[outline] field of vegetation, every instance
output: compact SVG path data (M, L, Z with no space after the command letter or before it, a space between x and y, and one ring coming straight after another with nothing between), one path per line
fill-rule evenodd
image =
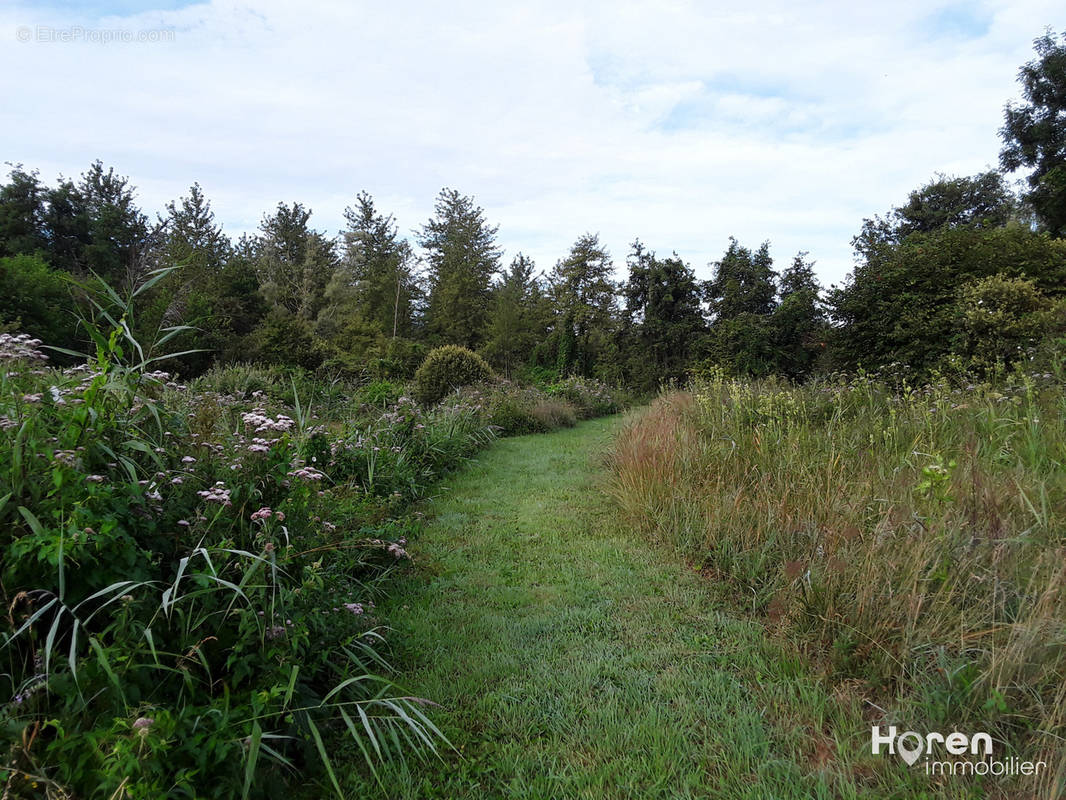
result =
M286 796L293 776L322 773L335 786L337 764L369 764L440 745L442 736L423 711L428 700L405 695L390 681L383 625L374 610L391 576L409 560L407 547L422 515L409 509L444 475L501 435L550 430L620 409L620 395L592 381L572 379L541 388L520 388L493 378L481 359L460 348L442 348L411 384L317 380L299 372L252 366L217 367L186 385L151 367L160 356L130 334L131 305L113 314L104 297L98 305L101 326L87 328L98 347L94 358L65 368L52 368L41 342L24 334L0 334L0 424L10 445L0 452L0 546L3 557L3 692L12 699L0 708L6 747L0 772L5 797L188 797Z
M1066 36L1047 31L1019 75L1025 103L1007 105L999 170L933 178L883 215L863 220L848 280L825 291L806 251L775 267L768 241L751 248L732 238L704 279L676 253L664 258L635 239L620 271L596 233L585 233L548 269L517 252L505 266L495 227L471 197L445 187L410 242L367 192L357 193L339 232L317 231L302 203L278 203L250 234L227 236L198 182L150 221L128 180L97 160L76 180L43 181L37 171L12 163L0 202L0 800L325 797L834 798L1064 798L1066 790ZM998 757L1046 763L1037 775L938 777L871 751L870 729L988 732ZM1028 168L1028 190L1017 191L1009 173Z
M860 377L845 381L817 381L798 387L775 381L746 382L713 375L696 380L688 391L666 394L624 430L611 451L612 492L633 522L657 541L673 547L706 575L716 594L733 607L756 617L814 663L827 684L862 701L868 724L909 730L980 730L992 733L998 753L1047 762L1049 768L1037 784L1023 776L988 787L990 796L1056 796L1066 774L1062 735L1066 722L1066 538L1066 472L1066 401L1061 374L1037 373L977 385L941 380L918 388ZM962 791L949 780L943 791Z

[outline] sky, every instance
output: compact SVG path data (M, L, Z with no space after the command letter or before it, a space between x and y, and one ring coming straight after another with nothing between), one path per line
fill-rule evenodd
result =
M313 210L312 225L333 236L343 227L343 211L365 189L408 237L432 215L436 196L444 186L474 197L498 232L506 263L520 250L548 271L582 233L598 233L621 273L633 239L664 256L676 252L705 279L733 236L751 249L768 239L778 269L807 250L824 285L840 284L854 265L851 240L866 217L884 213L937 174L970 175L997 166L1004 103L1019 99L1017 72L1046 26L1063 28L1061 1L1009 0L970 3L902 0L896 3L656 0L591 0L466 2L331 0L184 3L179 0L0 0L0 160L38 170L45 181L78 176L96 158L132 179L141 207L154 214L199 181L228 235L251 232L279 202L300 202Z

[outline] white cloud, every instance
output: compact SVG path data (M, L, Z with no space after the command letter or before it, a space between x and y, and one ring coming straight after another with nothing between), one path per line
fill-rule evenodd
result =
M675 249L705 276L732 234L751 246L770 238L779 265L803 248L810 251L826 284L840 281L851 266L850 240L866 216L882 212L938 171L969 175L996 163L1003 102L1016 95L1016 68L1032 57L1031 42L1060 11L1048 1L884 4L752 2L732 12L701 2L392 3L344 2L218 2L125 17L51 12L27 5L0 11L0 56L6 159L40 168L45 179L79 173L95 157L131 176L147 209L158 209L199 180L231 234L251 229L278 201L300 201L314 208L317 227L336 232L344 207L364 188L408 231L424 222L442 185L473 194L499 228L508 257L522 249L546 269L586 230L598 231L620 265L634 237L663 252ZM17 43L17 26L75 26L136 30L173 26L173 43Z

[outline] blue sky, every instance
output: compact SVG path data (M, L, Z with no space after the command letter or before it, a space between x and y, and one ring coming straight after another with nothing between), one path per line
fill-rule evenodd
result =
M883 212L936 174L972 174L996 165L1003 103L1017 96L1016 73L1046 25L1061 27L1061 6L1040 0L1013 2L792 3L764 0L728 6L690 0L369 3L364 0L225 2L50 1L0 4L3 160L39 169L44 180L77 175L96 157L131 177L142 205L153 213L200 181L228 234L250 231L281 200L311 206L315 227L335 234L358 191L367 189L407 234L427 219L442 186L474 195L498 230L508 260L522 250L546 270L586 231L598 232L620 267L634 238L664 254L675 250L705 278L733 235L750 247L768 239L779 267L800 250L808 250L824 283L839 283L853 266L850 242L864 218ZM41 41L37 30L121 30L134 40Z
M94 2L90 0L45 0L44 2L34 3L32 7L38 10L47 9L74 15L98 19L109 16L127 16L147 11L161 11L179 9L192 4L183 0L150 0L150 2L139 2L135 0L108 0L101 2Z

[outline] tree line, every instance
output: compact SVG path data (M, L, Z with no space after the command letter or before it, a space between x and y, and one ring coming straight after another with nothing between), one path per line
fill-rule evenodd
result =
M336 373L408 378L431 347L450 343L476 350L504 375L530 380L577 374L648 389L709 365L737 374L803 379L821 371L896 366L919 374L952 361L980 368L1011 361L1062 334L1066 285L1066 100L1066 39L1049 32L1036 41L1036 58L1019 71L1026 103L1006 106L1001 169L966 177L938 175L885 215L865 220L853 243L857 264L842 287L822 288L805 251L777 270L768 241L751 248L732 238L705 281L675 253L664 257L634 240L620 270L595 233L581 234L566 254L545 271L520 252L505 266L495 227L472 197L447 187L437 196L433 215L407 240L394 219L363 191L344 212L345 228L334 236L313 228L311 208L280 202L252 235L226 236L198 182L153 219L138 207L130 180L97 160L78 178L45 184L38 173L16 164L0 189L0 328L21 330L65 348L81 339L71 303L103 286L129 290L161 267L180 266L143 294L136 324L143 332L181 323L198 329L185 335L191 353L171 367L189 375L215 364L249 360ZM1027 190L1015 195L1004 174L1028 168Z

